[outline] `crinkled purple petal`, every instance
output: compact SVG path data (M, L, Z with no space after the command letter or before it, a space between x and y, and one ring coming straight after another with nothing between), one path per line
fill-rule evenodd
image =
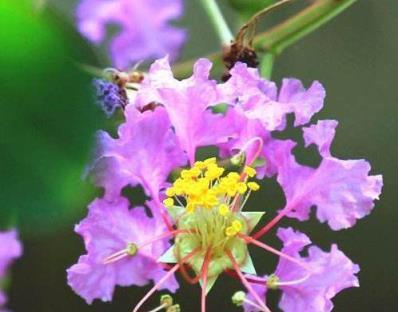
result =
M370 169L369 163L364 160L342 160L329 156L323 158L318 168L314 169L306 166L299 165L292 154L295 143L287 140L277 156L277 163L278 180L284 191L287 203L288 216L304 220L308 219L311 207L317 206L316 216L322 222L327 222L333 230L338 230L351 227L360 219L369 214L374 206L374 200L378 199L382 186L382 179L381 175L373 176L369 175ZM313 141L320 145L322 155L328 155L331 139L330 135L334 132L334 123L329 122L327 128L325 123L320 123L318 127L313 127L306 131L306 139L308 143ZM316 134L317 129L326 135Z
M344 289L359 286L358 279L356 275L359 271L359 266L355 264L342 252L338 249L336 245L332 245L330 252L325 252L315 246L308 247L308 256L303 257L299 254L310 242L309 238L305 235L299 232L295 232L291 228L285 229L278 229L278 237L283 241L284 245L283 252L297 259L311 269L309 271L286 259L281 258L278 265L275 273L281 284L282 295L279 306L284 312L330 312L333 308L333 304L331 300L335 295ZM284 282L291 282L296 281L298 282L290 285L283 285Z
M156 280L166 273L156 259L164 253L170 245L167 240L160 240L155 243L139 249L135 256L128 256L121 260L104 265L104 260L109 256L126 248L129 243L133 243L139 246L147 241L164 233L168 230L155 219L148 218L143 207L129 210L129 202L122 197L112 202L102 199L97 199L90 205L88 216L76 226L75 231L83 237L87 254L80 257L78 263L67 270L68 276L68 283L74 291L91 304L94 299L100 299L104 301L111 301L115 286L129 286L133 285L142 286L147 284L152 280ZM162 287L174 292L179 286L173 276Z
M209 75L211 64L208 60L204 59L197 60L192 77L181 81L174 79L167 57L154 63L151 67L149 75L143 82L136 99L135 105L140 108L152 102L158 103L164 106L169 116L182 148L187 152L189 160L194 162L196 149L201 146L213 145L225 142L231 137L236 136L237 131L229 119L221 114L214 114L208 109L212 106L220 103L220 97L214 80L209 80Z
M168 176L172 170L186 163L186 157L180 148L175 135L171 128L171 125L165 109L161 107L156 108L155 111L147 111L143 113L138 112L134 107L128 105L126 113L126 122L119 127L118 138L114 139L106 132L99 132L99 154L94 164L97 183L105 188L107 199L119 195L122 188L127 185L135 185L139 183L143 186L147 194L156 199L160 190L164 185Z
M326 157L331 156L330 149L332 143L335 135L336 129L338 125L338 122L334 120L320 120L314 125L307 127L303 128L303 135L306 147L312 144L318 145L318 149L321 156Z
M321 110L323 106L324 99L326 95L325 89L323 87L318 81L313 82L311 86L306 90L300 81L296 79L283 79L281 88L279 93L278 100L282 105L290 106L290 110L295 113L295 120L294 124L296 127L308 123L311 119L313 115Z
M219 85L219 89L225 102L238 109L250 119L257 119L262 122L266 130L271 131L277 130L280 131L284 129L286 125L286 115L289 113L295 113L295 126L299 126L308 123L313 115L322 109L325 96L325 90L319 82L314 82L307 91L300 81L295 79L284 79L278 96L276 85L272 82L265 79L260 76L257 69L248 68L246 64L238 63L230 71L231 77L225 84Z
M170 22L175 19L181 17L183 10L183 0L178 0L82 0L77 8L76 14L79 31L90 40L97 44L103 42L106 36L106 27L109 25L119 25L120 31L112 40L110 46L111 55L115 66L121 69L125 69L130 65L135 62L163 57L168 54L175 60L181 47L185 40L186 35L185 31L177 28L170 25Z

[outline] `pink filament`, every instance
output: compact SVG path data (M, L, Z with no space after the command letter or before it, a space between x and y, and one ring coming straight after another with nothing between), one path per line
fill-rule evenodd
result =
M257 302L264 310L264 311L271 312L268 307L266 307L264 302L262 301L258 295L244 276L241 271L238 264L229 250L226 252L232 263L234 268L240 279L243 284Z
M245 240L247 243L251 243L272 253L288 260L302 267L307 270L309 270L308 266L303 263L295 258L288 255L280 251L279 251L272 247L253 238L249 236L240 233L238 236Z
M166 282L180 267L180 263L178 263L168 272L167 272L165 276L157 283L154 286L140 301L136 306L133 311L133 312L137 312L140 307L152 296L152 294L158 290L162 284ZM190 253L181 260L181 264L182 263L188 260L196 254L199 250L199 248L196 248Z
M201 302L201 312L206 312L206 297L207 281L208 283L207 277L208 269L211 257L211 250L209 249L206 253L203 263L201 272L203 283L202 283Z

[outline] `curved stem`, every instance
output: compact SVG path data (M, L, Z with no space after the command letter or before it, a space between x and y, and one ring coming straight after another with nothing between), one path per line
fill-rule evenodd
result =
M292 262L307 270L309 270L308 266L303 263L295 258L276 249L251 237L243 234L239 232L238 236L245 240L248 243L254 244L255 245L282 258L283 258Z
M220 38L223 45L229 45L233 41L234 37L227 24L222 13L215 0L201 0L202 5L210 19L212 23L214 28L218 34L219 38Z
M154 287L144 296L136 306L133 311L133 312L137 312L140 307L151 297L154 292L158 290L160 286L170 278L179 268L180 264L176 264Z
M180 268L180 263L177 263L172 269L163 276L159 282L155 284L153 288L143 297L135 307L132 312L137 312L140 307L150 298L152 294L156 291ZM181 263L183 263L191 258L197 253L199 249L195 249L181 260Z
M234 269L238 275L241 281L244 285L246 288L257 302L266 312L271 312L265 305L265 303L261 300L259 296L255 291L242 273L240 269L238 264L229 250L226 251L226 252L233 265Z
M315 0L313 3L292 17L265 32L261 33L254 37L253 45L256 50L261 51L268 51L275 55L279 54L288 47L328 22L355 3L358 0ZM178 77L187 77L192 71L192 65L195 61L195 59L178 64L173 67L174 71ZM220 67L222 64L221 53L213 53L206 56L213 61L214 65Z

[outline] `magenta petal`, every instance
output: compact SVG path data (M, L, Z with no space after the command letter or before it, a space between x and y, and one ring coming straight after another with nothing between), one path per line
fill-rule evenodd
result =
M166 110L179 141L182 148L186 152L191 163L194 162L196 149L201 146L213 145L225 142L231 137L236 135L237 131L231 123L230 119L220 114L211 114L210 107L220 103L220 98L215 81L209 79L209 75L211 67L211 63L205 59L200 59L195 63L193 76L181 81L174 79L167 57L156 62L151 66L150 73L143 83L138 93L135 103L137 107L141 108L149 103L153 102L161 104Z
M280 286L282 290L282 296L279 305L284 312L330 312L333 308L333 304L331 300L335 295L344 289L359 286L358 280L356 275L359 271L358 265L352 263L352 261L339 250L336 245L332 245L330 252L325 252L315 246L311 246L308 251L308 256L303 257L300 254L304 247L310 243L308 237L300 232L296 232L290 229L278 229L278 235L284 244L283 252L299 260L309 267L309 271L285 259L280 259L277 269L275 273L279 279L281 283L289 281L302 280L293 285Z
M331 156L330 149L333 140L335 135L336 129L338 125L338 122L334 120L320 120L314 125L307 127L303 128L303 134L305 142L305 146L307 147L312 144L317 145L320 153L323 157Z
M149 240L166 232L166 228L156 220L148 217L143 208L135 208L130 211L127 199L120 198L112 203L102 199L97 199L90 205L88 216L76 226L76 232L82 236L84 240L87 254L80 257L78 263L67 270L68 276L68 283L74 291L84 298L90 304L95 298L104 301L111 301L115 286L129 286L133 285L142 286L147 284L152 280L157 280L166 273L156 259L164 253L170 245L165 238L138 250L135 256L128 256L121 260L108 264L104 264L104 260L109 256L126 248L129 243L133 243L138 246ZM179 287L173 276L163 287L174 291Z
M171 128L170 122L166 112L163 108L159 107L154 111L147 111L143 113L138 112L134 107L128 107L126 114L126 122L120 126L118 133L119 137L114 139L104 132L99 133L99 154L93 166L97 179L97 183L105 188L107 199L119 195L121 188L127 185L135 185L139 183L143 186L147 194L153 198L157 198L159 191L164 185L168 176L172 170L186 163L186 158L179 146L175 135Z
M18 238L18 234L16 230L12 230L4 232L0 232L0 278L6 274L6 271L13 261L14 261L22 255L22 246Z
M323 158L319 167L315 169L297 164L291 152L295 143L287 140L278 154L274 156L278 159L275 170L278 174L278 180L284 191L287 201L288 216L304 220L308 219L311 207L316 206L316 216L322 222L327 222L333 230L338 230L351 227L360 219L369 214L374 206L374 202L379 196L382 186L382 176L369 176L370 164L364 160L342 160L329 156ZM321 145L321 154L328 155L331 139L330 135L334 132L334 123L330 122L328 127L318 127L324 135L317 135L312 131L306 131L306 140L313 140Z
M284 105L290 106L291 110L295 115L295 121L294 125L297 126L303 125L309 122L314 114L318 112L322 109L324 100L326 93L322 85L318 81L313 82L311 86L306 90L300 81L296 79L283 79L282 85L279 94L278 101Z
M9 230L11 231L0 232L0 280L6 277L8 270L10 266L15 260L21 256L23 251L21 242L19 241L18 234L16 230ZM7 300L7 296L4 292L0 291L0 311L7 311L1 308L6 304Z
M131 65L139 61L163 57L169 54L174 60L178 55L180 50L185 40L186 34L184 30L178 29L170 25L170 22L175 19L181 17L183 10L183 4L182 0L168 0L164 1L156 0L82 0L78 6L76 12L77 22L79 30L85 37L97 44L105 41L107 25L115 25L119 26L120 30L111 41L110 49L112 58L114 65L120 69L126 69Z

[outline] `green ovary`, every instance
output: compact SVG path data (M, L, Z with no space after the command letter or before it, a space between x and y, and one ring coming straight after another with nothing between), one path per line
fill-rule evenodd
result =
M226 251L230 251L238 264L244 263L248 255L248 250L245 241L236 236L226 236L225 229L230 225L233 220L239 220L242 225L241 233L247 234L248 228L246 220L239 214L231 213L227 216L221 216L216 209L197 208L194 213L186 213L181 216L177 223L178 230L189 230L193 233L181 234L178 235L175 242L175 250L177 259L181 259L194 250L199 249L199 253L190 259L189 263L197 274L201 271L205 257L207 252L210 252L210 261L208 269L208 277L215 277L227 269L233 268L230 258L227 255Z

